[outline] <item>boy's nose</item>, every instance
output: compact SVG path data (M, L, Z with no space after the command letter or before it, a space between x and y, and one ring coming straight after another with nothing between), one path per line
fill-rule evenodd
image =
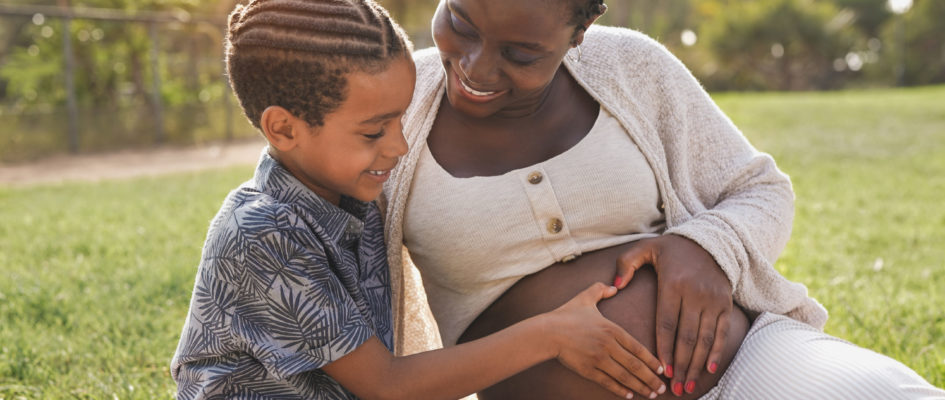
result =
M407 154L408 148L405 137L404 138L402 127L398 127L395 133L388 135L391 139L385 149L388 156L393 157L399 157Z

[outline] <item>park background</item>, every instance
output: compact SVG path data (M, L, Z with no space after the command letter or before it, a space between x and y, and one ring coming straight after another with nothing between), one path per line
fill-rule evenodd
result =
M945 386L945 105L945 0L608 0L609 10L599 23L639 29L663 43L687 65L757 148L772 154L796 185L797 209L793 237L775 266L791 280L802 282L832 312L825 331L904 361L936 386ZM93 182L0 184L0 399L91 398L172 398L174 389L167 368L183 324L206 226L228 191L252 175L252 164L193 172ZM0 0L0 168L41 164L52 157L103 155L115 152L184 149L259 140L229 92L222 70L223 21L236 1L159 0ZM436 0L382 0L420 48L431 45L428 28Z

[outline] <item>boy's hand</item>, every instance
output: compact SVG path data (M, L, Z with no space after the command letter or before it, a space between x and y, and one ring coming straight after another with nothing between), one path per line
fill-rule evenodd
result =
M733 308L731 283L711 255L695 242L683 237L670 234L643 240L620 256L617 261L617 275L614 283L617 288L625 287L637 269L648 264L653 266L657 276L658 291L657 295L656 340L658 357L666 368L666 376L672 379L671 390L677 396L695 391L695 382L703 370L715 374L725 344L729 326L728 320Z
M619 396L626 398L633 397L627 388L650 398L665 391L665 386L658 376L662 371L659 361L642 345L619 326L602 316L596 306L600 300L614 296L617 292L617 288L601 283L596 283L580 293L571 300L548 315L558 322L552 324L552 335L557 338L557 358L562 364L582 376L601 385Z

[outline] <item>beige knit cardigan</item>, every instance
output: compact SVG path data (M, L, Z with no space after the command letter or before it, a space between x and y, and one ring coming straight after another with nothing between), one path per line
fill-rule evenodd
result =
M787 280L773 268L773 264L789 238L793 216L794 195L788 177L779 171L771 157L754 149L740 132L715 104L685 66L661 45L644 35L628 29L594 26L586 32L580 54L573 49L563 63L579 84L619 121L645 156L655 175L665 209L668 233L684 236L698 243L712 255L732 283L734 301L749 311L767 311L786 315L821 329L827 318L827 311L808 295L805 286ZM404 118L404 130L409 149L385 186L387 213L385 232L388 242L396 353L402 355L439 347L439 339L416 268L412 264L403 243L404 212L418 159L430 131L444 94L445 74L436 48L416 52L417 80L413 101Z

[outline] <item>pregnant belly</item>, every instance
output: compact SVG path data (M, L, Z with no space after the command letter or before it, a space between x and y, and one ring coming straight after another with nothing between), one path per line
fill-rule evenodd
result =
M459 343L474 340L500 330L528 317L553 310L595 282L612 283L615 272L616 257L633 244L629 243L585 254L569 263L557 263L519 281L476 318L459 339ZM554 359L525 371L479 393L479 400L510 399L615 399L619 398L598 385L575 374ZM598 307L603 315L619 325L656 355L655 326L657 285L655 272L648 266L637 271L630 283L614 297L601 301ZM717 373L710 374L704 371L697 382L695 392L680 398L696 399L715 386L731 362L748 329L749 322L744 312L736 306L729 322L729 335ZM667 391L660 398L678 399Z

